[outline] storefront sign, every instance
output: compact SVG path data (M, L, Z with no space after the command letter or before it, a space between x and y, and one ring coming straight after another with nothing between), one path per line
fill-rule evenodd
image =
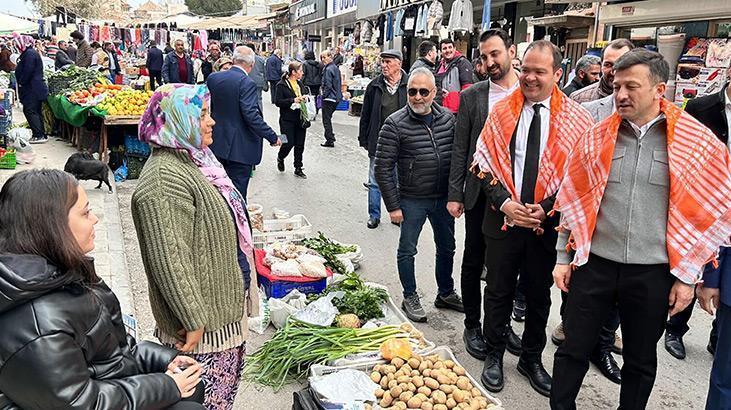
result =
M421 3L421 0L381 0L380 2L382 11L394 8L401 7L414 3Z
M358 0L328 0L327 11L327 17L329 18L343 14L356 11L358 6Z
M303 0L290 6L291 26L297 26L318 20L324 19L326 14L326 5L325 0Z
M635 7L633 6L625 6L623 7L622 8L622 15L625 16L629 16L633 15L635 11Z

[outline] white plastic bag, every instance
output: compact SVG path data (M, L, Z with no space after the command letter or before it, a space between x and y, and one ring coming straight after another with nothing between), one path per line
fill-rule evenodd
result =
M249 330L256 332L258 334L263 334L271 322L270 317L270 310L268 302L265 295L265 290L260 287L259 290L259 316L252 318L248 318L248 326Z
M291 315L304 308L305 308L307 301L307 296L298 290L296 289L288 293L287 295L280 299L272 298L268 301L270 313L271 323L278 329L282 328L286 324L287 320Z
M307 116L309 121L314 121L315 117L316 119L317 111L315 97L311 95L308 95L306 100L305 102L305 106L307 110Z
M311 303L304 308L291 315L295 318L306 323L321 326L330 326L339 312L337 308L332 303L332 299L336 297L341 298L345 293L341 291L337 291L329 294Z

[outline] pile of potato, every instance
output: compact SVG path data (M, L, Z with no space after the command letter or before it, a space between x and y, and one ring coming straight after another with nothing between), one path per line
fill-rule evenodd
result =
M495 406L472 384L466 374L465 369L451 360L443 360L437 354L424 357L416 355L407 360L397 357L391 360L389 364L381 364L374 366L370 377L372 381L380 385L375 394L378 399L378 404L382 409L401 410L411 409L434 410L449 410L453 409L468 410L474 410L487 409Z

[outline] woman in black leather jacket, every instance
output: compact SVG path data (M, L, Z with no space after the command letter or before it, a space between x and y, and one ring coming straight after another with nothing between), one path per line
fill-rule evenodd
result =
M0 350L0 409L187 409L202 409L203 391L200 381L201 366L190 358L177 355L177 351L149 342L136 343L126 335L118 300L106 284L95 275L92 261L85 255L94 249L94 226L99 219L90 211L86 193L71 175L58 170L31 170L18 173L7 181L0 192Z

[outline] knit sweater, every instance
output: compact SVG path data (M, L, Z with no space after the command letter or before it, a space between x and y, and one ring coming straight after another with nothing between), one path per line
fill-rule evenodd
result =
M132 198L132 214L140 246L144 267L148 278L150 302L162 343L172 343L179 329L194 330L205 327L206 333L202 341L213 341L207 346L198 346L196 353L225 350L240 345L246 336L245 299L242 273L237 260L237 236L233 218L225 200L191 160L186 152L156 147L144 168Z

